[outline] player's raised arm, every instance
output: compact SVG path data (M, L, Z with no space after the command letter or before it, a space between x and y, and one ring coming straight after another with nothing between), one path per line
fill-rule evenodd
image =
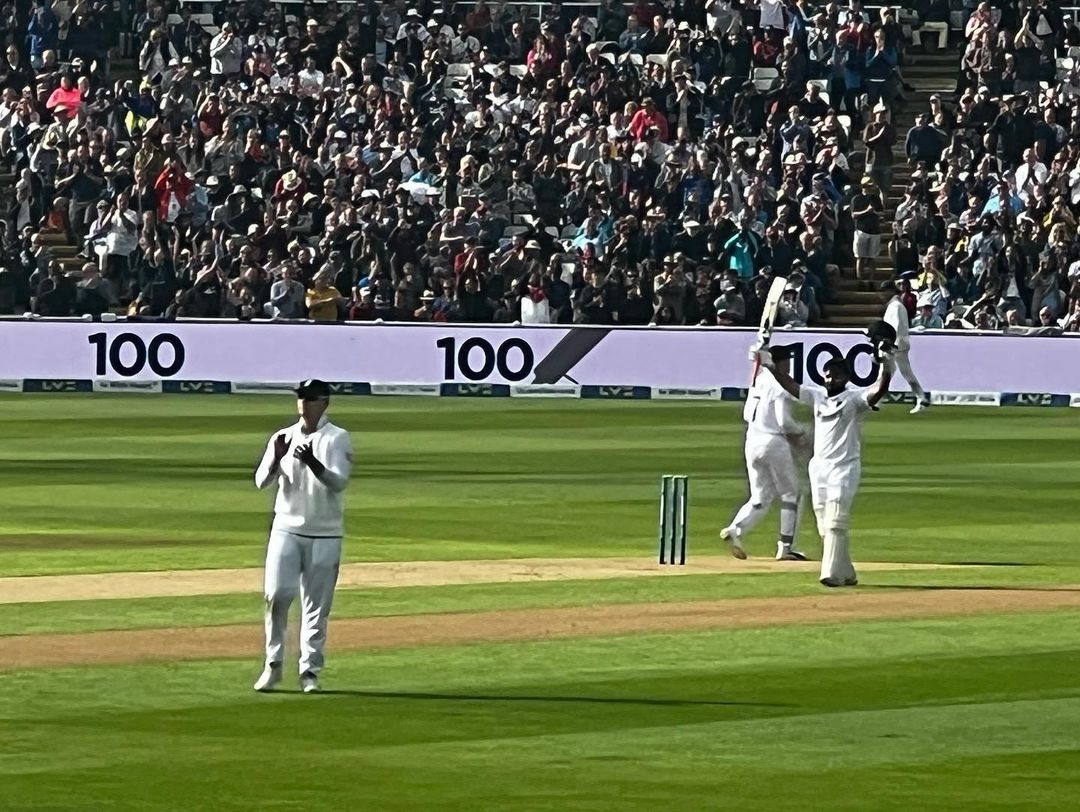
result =
M261 490L276 482L281 470L280 465L281 461L289 449L291 442L284 432L279 432L272 437L267 446L261 461L254 474L255 486Z
M758 362L761 366L769 371L784 390L797 399L800 397L801 386L785 370L778 368L768 348L751 348L750 359Z
M880 400L889 392L889 386L894 365L892 352L886 351L882 353L882 358L879 375L875 384L871 387L867 393L867 402L871 408L875 407Z

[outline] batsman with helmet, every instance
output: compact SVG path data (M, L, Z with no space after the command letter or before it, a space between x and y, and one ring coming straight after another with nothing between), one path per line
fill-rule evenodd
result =
M783 366L775 361L769 350L756 345L751 351L751 359L760 363L786 392L812 408L815 428L813 454L809 467L812 502L823 547L820 577L821 584L830 587L855 586L857 575L850 557L848 533L850 510L858 489L861 475L861 421L887 393L892 372L891 348L884 342L880 345L881 363L879 376L875 384L868 388L847 388L852 374L846 361L835 357L823 365L824 388L798 384Z
M748 557L741 539L766 515L775 499L780 501L780 523L776 560L806 560L806 556L795 548L802 498L798 468L798 451L806 441L807 428L794 418L795 398L782 389L774 377L760 373L755 378L748 393L742 414L747 427L744 449L749 486L749 498L739 509L730 524L721 530L721 539L727 541L734 556L740 559ZM786 373L792 350L787 345L768 348L772 362Z

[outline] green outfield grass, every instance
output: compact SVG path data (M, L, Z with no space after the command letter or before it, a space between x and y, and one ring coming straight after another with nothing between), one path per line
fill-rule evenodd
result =
M336 652L332 636L324 696L255 695L259 651L247 659L125 665L0 671L0 810L545 810L1058 810L1070 808L1080 788L1080 613L1030 613L785 626L783 615L764 628L482 644ZM349 502L347 556L352 562L526 557L654 556L658 475L691 475L691 554L721 551L715 535L746 494L738 407L711 403L341 398L333 403L335 420L353 432L358 464ZM271 496L254 490L249 477L270 432L292 419L288 398L52 395L0 397L0 576L261 565ZM886 407L866 421L863 486L854 511L855 560L982 564L976 568L865 572L860 591L906 590L931 607L935 589L1080 585L1080 524L1071 509L1080 490L1080 416L1068 409L937 409L913 418L901 407ZM809 573L782 573L340 590L335 618L786 596L831 599ZM259 623L260 596L234 595L0 605L0 653L21 634ZM753 554L770 554L776 528L772 517L748 540ZM816 555L818 546L809 516L802 545Z
M330 694L258 696L246 689L253 663L219 662L132 668L59 669L45 673L0 675L0 807L7 809L450 809L897 809L1065 809L1080 788L1080 686L1075 679L1080 623L1075 614L970 619L966 622L873 623L400 651L336 657Z
M692 477L691 545L712 549L718 531L746 494L737 406L708 403L339 398L333 404L334 419L354 432L358 466L349 500L347 554L352 561L627 555L648 553L654 541L659 474L684 472ZM271 497L251 486L250 474L270 433L291 419L292 402L272 396L184 397L46 395L0 397L0 575L260 565ZM856 554L869 560L1080 563L1080 546L1074 542L1075 521L1066 507L1080 490L1080 421L1071 410L939 409L915 420L901 407L887 408L867 421L863 488L853 513ZM760 529L750 543L764 553L774 532L771 525ZM815 545L812 521L803 523L803 542Z

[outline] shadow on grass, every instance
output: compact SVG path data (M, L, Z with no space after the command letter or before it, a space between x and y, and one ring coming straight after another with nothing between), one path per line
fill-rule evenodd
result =
M421 701L500 702L572 703L672 707L705 706L791 707L795 706L786 703L746 702L711 700L692 700L652 698L567 696L461 694L418 692L395 692L337 689L317 691L316 696L350 696L360 698L416 700ZM285 689L273 691L280 694L303 694L299 689Z

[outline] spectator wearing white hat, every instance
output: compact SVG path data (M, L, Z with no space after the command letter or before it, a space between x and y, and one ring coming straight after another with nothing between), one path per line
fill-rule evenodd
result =
M316 275L311 288L306 291L305 302L308 318L314 321L327 322L335 322L340 320L344 307L345 301L341 294L335 286L333 273L329 269L325 269Z
M397 31L395 38L396 42L412 39L422 43L431 38L432 34L425 27L421 25L422 19L419 10L410 7L407 11Z
M777 310L775 324L779 327L799 328L806 327L809 316L809 311L806 304L799 299L799 289L792 285L788 285L784 290L782 298Z
M918 306L918 312L915 318L911 322L911 328L919 330L932 329L943 329L944 325L942 318L934 312L934 306L932 302L921 297Z

